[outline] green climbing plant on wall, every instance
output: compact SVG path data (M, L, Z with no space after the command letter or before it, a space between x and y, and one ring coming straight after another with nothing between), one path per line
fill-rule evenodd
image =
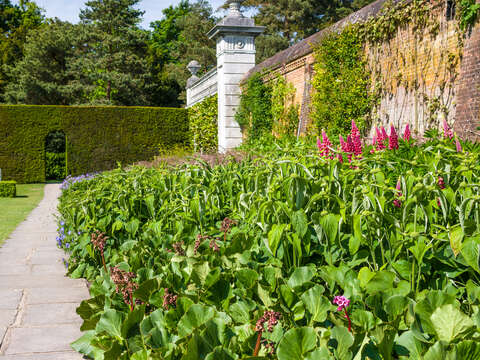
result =
M189 116L189 122L191 138L191 142L194 152L209 153L216 152L218 147L218 96L214 95L193 106L188 110Z
M254 140L258 139L264 134L271 134L273 125L272 108L272 88L263 82L262 75L263 74L257 73L248 80L243 89L239 108L235 116L236 120L242 128L243 133L247 136L247 140Z
M299 106L294 104L294 101L296 90L293 84L286 81L285 77L278 75L271 83L272 105L271 110L273 123L272 128L274 134L281 137L286 136L294 136L298 127L299 113Z
M313 117L317 131L324 129L334 133L348 131L353 119L361 129L366 129L370 125L372 109L376 101L376 95L371 90L370 74L368 73L363 55L363 42L356 26L348 26L341 34L331 33L315 48L315 75L312 82L315 91L312 98L313 112Z

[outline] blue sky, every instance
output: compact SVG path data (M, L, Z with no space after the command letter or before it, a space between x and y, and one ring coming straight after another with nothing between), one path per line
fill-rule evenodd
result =
M34 0L38 5L44 9L47 17L57 17L63 20L69 21L74 23L78 21L78 15L81 8L84 8L84 4L86 0ZM178 4L180 0L141 0L138 7L145 12L142 27L147 28L149 27L150 22L161 19L163 9L171 5ZM215 10L224 3L224 0L209 0L214 10ZM221 15L220 13L216 15Z

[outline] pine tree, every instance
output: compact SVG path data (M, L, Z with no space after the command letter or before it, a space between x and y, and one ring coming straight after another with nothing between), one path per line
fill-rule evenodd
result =
M96 85L95 91L89 93L90 103L101 103L121 105L143 105L147 103L145 85L148 76L145 56L146 57L148 33L138 28L143 12L138 10L134 6L138 4L140 0L92 0L86 2L86 8L81 10L80 17L82 23L88 28L91 35L88 44L89 50L86 56L79 60L92 83Z
M6 102L16 104L51 105L69 105L85 103L85 79L81 79L81 72L74 65L77 59L82 57L83 48L87 35L83 25L75 25L57 20L51 20L41 27L30 32L24 47L24 57L11 66L7 67L8 78L16 79L6 85L5 98Z
M0 102L2 102L5 89L8 83L14 80L8 77L6 70L8 66L13 66L15 63L23 58L23 50L27 37L28 32L39 27L43 23L44 18L39 7L32 1L27 1L21 0L18 5L12 4L11 0L0 0Z

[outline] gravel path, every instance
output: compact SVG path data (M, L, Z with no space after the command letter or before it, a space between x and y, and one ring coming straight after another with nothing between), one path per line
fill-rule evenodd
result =
M89 296L85 281L71 279L64 276L65 270L62 259L65 255L56 246L56 224L54 216L60 191L59 185L46 185L44 198L28 217L12 234L0 250L0 360L79 360L83 357L72 350L69 344L80 336L81 320L75 311L78 304Z

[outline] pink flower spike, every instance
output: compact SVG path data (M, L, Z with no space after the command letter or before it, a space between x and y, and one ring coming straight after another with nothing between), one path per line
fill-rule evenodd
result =
M383 139L387 139L388 137L388 135L384 127L382 125L381 130Z
M351 133L353 138L355 138L355 137L360 135L360 133L358 127L357 127L355 122L356 121L352 120L351 127Z
M321 156L331 159L334 156L330 154L330 149L332 145L325 131L322 131L322 143L319 139L317 142L317 144L319 148Z
M350 300L344 296L335 296L334 301L333 299L333 304L338 305L337 311L341 311L347 308L348 308L349 304L350 304Z
M407 124L403 135L403 139L407 142L409 141L411 137L411 133L410 129L409 124Z
M317 138L317 146L320 151L322 147L322 142L320 138Z
M451 139L455 136L454 135L452 130L445 119L443 119L443 123L444 135L445 138Z
M460 142L457 136L456 138L456 151L458 152L462 152L462 147Z
M401 179L399 178L396 185L396 190L401 191L402 187L401 189Z
M389 141L389 149L391 150L398 149L398 136L396 132L395 128L392 124L391 127Z
M341 148L343 152L348 152L348 146L346 142L344 140L342 136L343 135L339 135L339 137Z
M343 157L341 153L339 153L338 152L337 157L340 163L343 163Z

